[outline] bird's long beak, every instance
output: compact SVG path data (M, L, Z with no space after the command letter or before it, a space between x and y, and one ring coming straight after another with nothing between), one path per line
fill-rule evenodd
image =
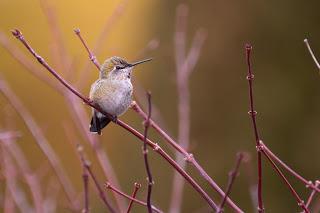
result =
M148 58L150 59L147 59L139 61L129 64L129 67L132 67L137 65L140 64L147 62L152 60L152 58Z

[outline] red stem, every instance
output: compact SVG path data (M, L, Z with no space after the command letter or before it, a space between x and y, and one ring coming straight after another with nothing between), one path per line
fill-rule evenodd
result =
M172 138L154 121L150 118L150 124L165 140L167 142L177 151L181 153L184 157L184 161L185 160L189 163L194 166L194 167L205 180L209 183L211 187L223 197L226 196L224 192L213 180L201 166L197 161L193 154L188 152L182 147ZM136 102L133 102L131 108L136 112L144 119L148 116L146 114ZM244 212L229 198L227 198L227 204L236 212L240 212L238 213Z
M131 197L134 198L136 197L138 191L141 187L141 184L137 183L134 183L134 189ZM131 200L130 199L129 207L128 205L127 213L130 213L131 209L132 209L133 203L135 201Z
M242 153L238 153L236 163L234 169L229 172L229 177L227 186L225 191L225 195L222 200L217 211L217 213L221 213L223 212L223 208L226 202L226 198L230 196L229 195L231 192L232 187L237 175L238 175L238 171L242 160L244 158L244 154Z
M117 189L112 185L108 182L107 181L104 185L106 189L109 189L130 200L134 202L143 206L147 206L147 203L137 199L133 197L128 195ZM161 213L162 213L162 211L153 206L152 205L152 209L154 212Z
M91 169L90 164L84 157L82 152L82 148L80 145L78 148L78 152L80 156L81 161L84 168L89 174L91 177L99 193L99 196L104 203L107 207L111 213L115 213L116 212L110 204L106 197L104 192L97 179L95 175ZM88 201L87 199L86 202Z
M146 170L148 177L147 176L148 184L147 203L148 212L151 213L152 213L151 200L152 185L154 184L150 167L148 160L147 138L148 131L150 124L150 120L152 109L151 100L151 96L150 92L147 93L148 107L148 115L144 122L144 127L143 151L144 161Z
M312 201L312 198L313 200L315 193L316 195L316 190L313 190L308 198L306 205L307 209L309 207ZM315 185L317 188L320 184L320 182L318 179L315 183Z
M261 149L261 151L271 164L272 166L282 179L289 188L291 192L296 199L299 206L303 209L305 213L309 213L309 211L305 205L304 202L299 196L292 186L281 171L278 167L273 161L269 155L264 151L264 147L261 142L259 146Z
M84 209L83 213L89 213L89 192L88 188L89 184L89 176L87 171L84 165L83 168L84 166L83 171L83 175L82 173L84 188L84 200L85 206L84 204Z
M249 94L250 106L249 104L250 111L248 112L251 118L254 131L255 141L256 141L257 155L258 161L257 159L258 173L258 212L264 212L263 202L262 197L262 167L261 156L261 152L259 148L259 143L260 139L257 127L256 120L256 116L257 112L254 110L253 93L253 82L254 76L252 72L250 59L252 47L251 45L247 44L246 47L246 56L248 69L248 73L247 78L249 86Z
M95 55L93 55L93 54L88 47L86 43L82 37L80 33L80 29L75 29L74 31L77 36L78 36L81 41L83 45L86 49L89 55L89 58L100 71L100 64L97 59Z
M84 101L84 103L96 109L96 110L109 117L109 115L96 106L93 105L91 101L83 96L74 88L69 84L53 69L45 62L43 58L36 53L26 41L19 30L15 30L11 32L17 39L21 41L28 50L38 61L42 65L61 83L68 89L78 97ZM159 154L177 170L189 183L207 202L213 209L216 209L216 205L205 191L195 182L193 178L184 171L166 152L161 149L161 147L150 140L148 138L147 141L148 145L152 147ZM118 119L114 122L118 125L122 127L134 135L142 141L143 141L143 135L121 120Z

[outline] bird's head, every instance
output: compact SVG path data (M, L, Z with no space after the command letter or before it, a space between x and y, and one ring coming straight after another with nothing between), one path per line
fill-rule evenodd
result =
M100 78L106 78L111 76L109 75L116 76L122 76L122 75L126 76L130 78L133 67L139 64L152 60L151 58L132 63L129 63L123 59L119 57L115 56L111 57L106 60L105 61L101 67L100 72Z

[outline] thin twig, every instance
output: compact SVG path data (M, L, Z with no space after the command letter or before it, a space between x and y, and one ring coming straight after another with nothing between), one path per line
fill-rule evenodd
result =
M15 58L18 63L24 66L27 70L28 71L34 75L35 77L44 82L56 91L60 92L65 89L62 85L52 79L43 72L43 67L40 67L27 57L20 49L15 46L3 32L0 32L0 43L4 49L6 49L9 54L14 58Z
M201 166L197 161L194 155L193 154L188 152L182 147L171 137L157 124L154 120L150 119L150 124L173 148L184 156L184 160L191 164L199 173L210 185L215 191L219 193L221 197L225 196L224 192L207 173ZM147 115L142 109L136 102L133 102L131 106L131 110L132 109L136 112L144 119L146 119ZM229 198L227 198L227 204L236 212L244 212Z
M244 154L240 152L237 155L236 163L234 169L229 172L229 177L227 186L225 191L225 195L222 200L217 211L217 213L219 213L223 212L223 209L226 202L226 198L230 196L229 195L231 192L232 187L236 177L237 177L239 168L242 160L244 158Z
M300 181L305 184L306 187L316 191L316 192L320 192L320 189L313 184L312 181L309 181L300 175L290 167L286 164L278 157L262 142L261 143L264 147L264 152L266 152L273 160L279 164L285 169L292 175Z
M304 43L305 43L310 54L315 64L319 70L320 72L320 65L312 50L310 45L309 44L308 39L304 39Z
M100 145L99 137L93 135L86 131L88 127L87 123L89 119L88 115L85 110L83 104L71 94L69 92L65 87L58 82L51 78L42 71L43 67L36 66L30 58L25 56L23 52L13 44L10 41L4 34L0 32L0 44L21 64L31 73L36 77L44 82L56 91L63 95L67 104L66 105L71 113L70 114L76 126L86 142L88 142L94 151L100 165L107 179L112 182L118 187L120 187L119 181L117 179L116 175L108 157L106 153ZM118 208L124 210L126 204L114 193Z
M147 208L147 203L137 199L129 195L128 195L121 191L116 188L108 182L107 181L104 185L106 189L109 189L126 198L129 199L129 200L134 202L143 206L146 206ZM162 213L162 211L157 208L153 206L152 205L152 210L155 212Z
M89 58L100 71L100 64L97 59L95 55L91 52L86 43L82 37L81 32L80 34L80 29L78 28L76 29L74 29L75 34L77 35L83 45L86 49L89 55Z
M80 146L78 146L78 152L80 156L80 158L82 162L83 167L85 168L91 177L99 193L99 196L104 203L107 207L110 212L114 213L116 212L110 204L106 197L104 192L91 168L90 164L84 157L82 151L83 153L83 148Z
M262 197L262 166L261 151L259 147L260 145L260 139L257 127L256 121L256 117L257 113L254 109L253 94L253 82L254 76L252 72L251 61L251 56L252 46L248 43L245 48L246 48L246 57L248 69L248 73L247 78L249 86L249 101L250 101L249 105L250 111L248 112L251 118L253 127L256 145L257 151L258 165L257 163L258 169L258 212L260 213L264 212L264 209Z
M190 94L188 84L189 84L190 74L192 73L197 62L203 45L206 38L206 33L202 30L197 30L195 35L189 53L186 52L186 44L188 8L185 4L181 4L177 7L176 24L176 29L174 37L175 56L176 72L176 77L178 96L178 139L180 146L187 150L190 142ZM183 180L178 173L175 173L173 179L173 183L170 208L169 207L169 212L180 212L183 194L184 184ZM180 154L176 150L176 160L182 168L186 168L186 162Z
M81 99L84 103L94 108L109 118L110 115L103 111L98 107L93 104L88 98L86 98L67 82L52 68L47 64L41 56L36 53L26 41L19 30L14 30L12 33L28 50L38 61L42 65L61 83L69 90L75 95ZM171 166L179 172L188 182L207 202L213 209L216 209L216 205L206 192L198 185L196 181L177 164L159 145L151 141L152 140L147 139L148 145L152 147L152 149L162 156L167 162L171 164ZM124 122L117 118L114 122L115 123L128 131L138 138L143 142L143 135L133 128ZM237 212L242 212L241 210Z
M149 92L147 92L148 108L148 115L144 122L144 137L143 142L144 140L143 147L143 152L145 167L146 168L148 185L147 202L148 212L151 213L152 213L151 197L152 187L154 183L150 167L148 160L148 156L147 141L148 130L150 126L150 120L152 111L151 98L151 93Z
M309 212L304 203L292 186L278 167L273 161L272 159L265 150L264 144L263 143L259 136L257 127L256 122L256 116L257 112L254 110L253 93L253 87L252 87L254 76L252 72L251 61L251 57L252 46L248 44L246 46L246 51L248 70L248 74L247 78L249 85L250 110L249 113L252 119L252 123L254 131L254 133L256 141L256 147L258 154L258 205L259 203L258 211L260 212L264 212L262 200L261 190L262 184L261 178L262 174L261 161L261 154L263 154L271 164L274 170L278 173L281 178L285 183L285 184L290 190L290 191L293 195L297 201L298 205L307 213Z
M262 141L260 141L259 144L260 144L259 147L261 151L267 159L271 164L272 166L281 178L285 183L285 184L290 190L290 191L297 201L298 206L302 208L303 209L305 213L309 213L309 211L304 203L304 202L300 197L292 186L289 182L285 176L275 163L274 163L272 159L264 150L264 146Z
M0 89L10 103L23 120L29 130L32 134L36 141L38 146L47 158L54 171L57 176L60 183L70 203L74 209L79 209L79 204L74 203L74 198L76 194L75 190L73 187L72 183L66 174L64 170L58 157L45 137L41 129L35 121L30 113L10 88L4 80L0 79Z
M124 12L126 7L128 4L129 0L122 0L116 7L113 11L112 13L107 19L104 26L103 26L102 30L94 44L92 53L96 54L97 56L101 52L103 45L102 46L103 43L109 35L113 27L120 19L120 18ZM80 75L79 79L76 84L78 89L80 90L83 86L86 81L87 81L89 73L90 64L91 63L87 62L82 70L80 70Z
M82 175L84 187L84 204L85 202L83 213L89 213L89 187L88 189L89 183L89 177L88 172L83 164L83 173Z
M43 198L39 179L36 174L32 171L24 154L20 148L16 143L14 139L10 138L6 138L8 139L1 139L4 143L6 150L8 150L17 163L18 166L21 171L24 178L30 189L34 204L35 204L35 209L37 213L41 213L44 212L43 202Z
M134 189L131 197L134 198L136 197L138 191L141 187L141 184L140 184L136 182L135 184L134 182ZM135 201L131 200L130 201L129 205L127 209L127 213L130 213L131 209L132 209L133 203Z
M224 192L212 179L201 166L200 166L191 153L189 153L176 142L162 129L151 119L150 120L151 126L157 130L166 140L171 145L179 152L184 155L184 160L190 163L198 170L202 177L204 177L206 181L208 181L211 186L214 189L223 197L224 196ZM131 108L135 111L145 119L147 118L147 117L146 113L144 113L140 106L135 103L137 102L133 102L131 106ZM196 45L192 45L198 47L196 49L200 49L199 45L200 46L202 45L204 37L199 35L204 33L202 30L199 34L198 32L197 35L195 41ZM242 210L236 205L235 205L231 199L227 198L227 203L237 212L242 212ZM88 47L88 46L83 38L82 42L89 55L93 53L92 52ZM190 56L192 55L199 55L197 54L189 54L188 58L195 58ZM100 69L101 68L96 66L99 71ZM192 67L193 65L194 67L194 61L193 63ZM195 50L194 51L191 52L195 52Z
M33 212L33 210L30 206L23 191L18 187L16 179L17 171L12 159L8 152L7 152L3 149L2 148L3 165L4 169L4 173L6 180L6 184L14 201L20 212L24 212L29 213Z
M316 190L312 190L312 192L311 192L309 197L308 198L306 205L306 206L308 209L313 199L315 194L316 194ZM315 181L315 185L317 188L320 184L320 181L318 180Z
M50 33L51 38L52 36L53 45L50 49L57 65L60 70L64 70L66 72L70 71L69 67L71 63L69 62L71 61L65 44L63 40L61 29L59 26L56 10L55 9L52 5L50 1L46 0L39 0L40 6L40 7L46 18L49 27Z

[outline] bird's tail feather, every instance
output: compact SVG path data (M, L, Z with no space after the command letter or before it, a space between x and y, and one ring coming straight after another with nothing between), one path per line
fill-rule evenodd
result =
M108 117L104 116L98 117L96 112L94 112L92 117L90 125L90 132L94 132L99 134L100 136L101 134L101 130L110 123L111 120Z

